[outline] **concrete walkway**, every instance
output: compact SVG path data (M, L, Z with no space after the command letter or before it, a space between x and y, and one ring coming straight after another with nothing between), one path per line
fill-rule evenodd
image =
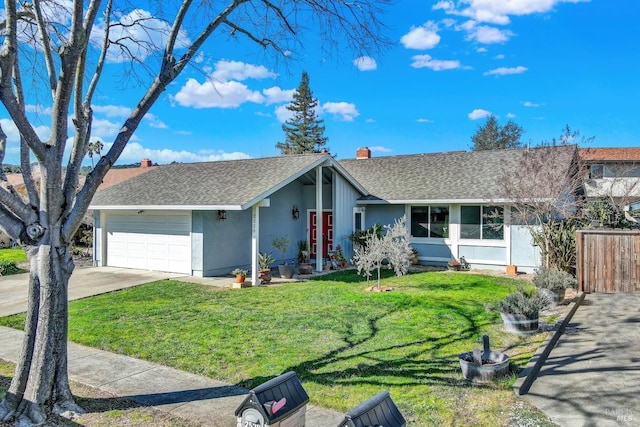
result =
M115 396L128 398L140 404L153 407L179 417L200 423L204 426L219 427L237 427L235 411L247 394L248 390L200 376L129 357L69 343L68 347L69 375L70 380L109 392ZM229 287L233 280L229 278L210 278L200 279L187 276L136 270L100 267L94 268L77 269L72 276L69 286L70 300L112 291L158 280L169 279L204 283L212 286ZM0 317L25 311L27 275L0 277ZM24 333L8 328L0 327L0 359L16 363ZM308 405L306 427L324 427L339 424L345 414Z
M528 393L522 396L541 410L555 422L562 426L574 427L640 426L640 294L587 294L541 368Z

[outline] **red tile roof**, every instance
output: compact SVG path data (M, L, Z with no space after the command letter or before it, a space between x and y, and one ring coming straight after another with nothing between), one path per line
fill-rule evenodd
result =
M631 148L585 148L579 149L579 155L582 160L591 162L596 161L636 161L640 162L640 148L636 147Z
M107 173L97 191L101 191L112 186L155 169L158 166L141 166L136 168L124 168L110 169Z

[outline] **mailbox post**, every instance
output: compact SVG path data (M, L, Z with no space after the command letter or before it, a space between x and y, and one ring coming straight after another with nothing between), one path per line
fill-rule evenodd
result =
M372 397L359 405L346 414L344 419L337 427L364 427L373 426L396 427L406 427L406 421L391 398L388 391L384 391Z
M309 398L295 372L291 371L265 382L252 390L236 410L235 414L237 418L237 427L304 427L306 420L306 411Z

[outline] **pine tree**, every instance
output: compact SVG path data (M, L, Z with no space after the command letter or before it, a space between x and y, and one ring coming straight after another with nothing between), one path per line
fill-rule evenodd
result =
M300 85L294 93L293 100L286 108L294 113L293 117L285 122L282 128L286 136L285 143L279 142L275 146L285 155L290 154L317 153L321 151L326 143L328 138L324 137L325 126L323 125L324 121L316 116L316 108L318 104L318 100L314 97L309 85L309 77L305 70L302 74Z
M510 120L503 126L499 125L495 116L491 115L483 125L478 127L475 135L471 139L473 143L472 150L476 151L483 150L491 150L500 149L519 148L523 146L520 138L524 132L523 128Z

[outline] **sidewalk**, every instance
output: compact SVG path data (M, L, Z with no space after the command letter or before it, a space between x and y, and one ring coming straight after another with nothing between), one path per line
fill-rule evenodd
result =
M553 421L564 427L601 427L640 426L640 324L638 309L640 302L640 294L588 294L553 347L527 393L521 396L544 412Z
M171 414L175 416L197 422L210 427L237 427L235 412L249 390L156 364L75 344L68 343L69 377L71 381L81 383L136 402ZM23 332L0 326L0 358L14 363L18 360ZM340 424L345 415L333 411L308 405L306 420L306 427L323 427Z

